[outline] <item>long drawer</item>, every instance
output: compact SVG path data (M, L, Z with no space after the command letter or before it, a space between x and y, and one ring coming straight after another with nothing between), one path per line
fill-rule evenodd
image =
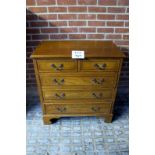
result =
M96 103L92 104L60 104L62 103L58 104L44 104L45 112L47 114L83 114L87 113L91 114L100 113L109 113L110 111L111 104L107 102L108 103L100 104L94 104Z
M84 99L100 100L107 99L111 99L113 97L114 93L114 91L110 89L93 90L77 90L79 89L73 90L58 90L48 89L44 89L42 90L43 94L43 97L45 101L48 100L64 100L77 99L75 100Z
M58 76L51 75L47 74L40 74L40 81L42 86L92 86L105 87L110 88L115 87L116 83L117 74L113 76L105 75L95 75L89 76L85 75L81 76L62 75L62 74Z

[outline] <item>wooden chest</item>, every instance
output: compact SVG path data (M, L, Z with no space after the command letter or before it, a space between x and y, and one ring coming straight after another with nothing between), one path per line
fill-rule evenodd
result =
M112 41L45 41L39 45L31 56L33 60L39 93L42 107L44 124L51 124L53 119L61 117L78 116L97 116L104 117L105 122L112 122L113 110L117 88L122 62L124 56ZM72 50L84 51L85 55L85 59L72 59Z

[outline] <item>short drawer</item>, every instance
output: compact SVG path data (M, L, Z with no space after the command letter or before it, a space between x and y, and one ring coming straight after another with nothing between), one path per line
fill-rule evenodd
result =
M37 60L37 63L39 72L62 72L73 71L77 71L77 61L73 60L61 60L63 61L59 60Z
M110 89L96 90L58 90L48 89L44 89L42 90L43 94L43 97L45 101L48 100L64 100L77 99L75 100L84 99L101 100L106 99L111 99L113 97L114 91Z
M118 71L120 63L120 60L110 59L111 60L107 59L101 59L97 60L94 59L90 60L81 60L80 62L80 66L79 70L82 71Z
M85 103L81 104L63 104L63 106L60 102L60 104L47 104L43 105L45 106L45 113L48 114L87 114L104 113L109 113L111 105L110 103L98 104L83 104Z
M115 87L116 83L116 77L118 76L114 75L116 76L110 76L106 75L100 76L94 75L96 76L74 76L74 77L58 75L60 76L52 76L52 75L50 76L46 74L40 74L40 78L41 84L43 87L46 86L60 86L58 87L65 86L94 86L112 88L110 87Z

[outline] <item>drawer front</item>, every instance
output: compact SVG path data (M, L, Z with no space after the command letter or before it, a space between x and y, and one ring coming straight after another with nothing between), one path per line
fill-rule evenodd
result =
M76 77L72 77L60 76L59 77L53 76L47 76L43 75L45 76L40 75L40 79L42 87L43 86L95 86L108 87L112 88L110 87L115 87L116 83L116 76L93 76L89 77L85 76L79 77L81 76Z
M62 72L73 71L77 71L77 61L71 60L65 60L67 61L63 60L62 61L60 60L38 60L37 63L39 72Z
M94 91L86 90L55 90L43 89L43 97L45 101L48 100L61 100L76 99L76 100L83 99L91 99L96 100L111 99L113 96L113 91L108 89L104 90L92 90Z
M111 60L102 59L98 60L84 60L80 61L80 71L118 71L120 62L120 60Z
M45 105L45 110L46 114L86 114L91 113L89 114L102 113L109 113L111 105L110 103L100 104L101 105L97 104L90 104L84 105L84 103L82 104L75 105L71 104L63 104L65 105L59 104L45 104L44 107Z

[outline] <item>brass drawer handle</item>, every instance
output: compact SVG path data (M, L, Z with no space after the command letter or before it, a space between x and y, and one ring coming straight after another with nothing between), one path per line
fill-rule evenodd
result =
M96 69L103 70L106 68L106 64L100 64L102 65L96 64L94 64L94 66Z
M102 95L104 94L100 93L97 95L96 93L92 93L92 94L95 98L100 99L104 96Z
M104 79L98 80L95 78L92 80L95 84L102 84L105 80Z
M91 107L92 111L97 112L99 112L101 108L99 107L92 107L92 109Z
M55 96L56 98L63 99L65 98L65 93L63 93L60 95L56 93Z
M67 110L66 107L59 107L56 109L60 112L65 112Z
M63 85L65 81L66 80L62 79L58 81L57 79L53 79L53 82L59 85Z
M51 64L51 67L55 69L55 70L59 70L60 71L64 69L64 65L62 64L61 64L57 66L55 64Z

